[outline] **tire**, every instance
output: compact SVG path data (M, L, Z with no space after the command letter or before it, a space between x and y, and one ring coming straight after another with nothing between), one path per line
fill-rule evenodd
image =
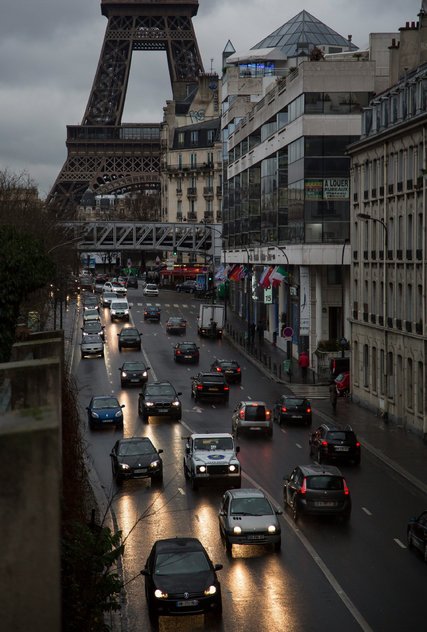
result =
M184 476L186 480L189 480L190 477L189 472L186 466L185 459L183 459L183 464Z
M361 460L360 456L355 459L354 460L354 465L356 466L360 465Z
M119 343L118 349L120 353L122 351L122 347Z
M297 522L299 517L299 511L298 507L297 502L295 499L294 502L291 507L292 511L292 515L294 522Z
M320 464L322 463L322 457L320 449L318 449L316 453L316 459L319 465Z
M118 486L121 486L123 483L123 479L120 475L116 474L115 477L115 481Z
M273 430L271 429L266 432L266 436L268 439L272 439L273 435Z
M232 555L232 544L227 537L228 536L224 536L225 542L225 547L227 554Z
M159 626L159 615L157 611L150 605L148 605L148 614L150 622L153 628L153 629L157 630Z
M343 524L347 524L349 521L351 516L351 512L349 511L347 511L343 513L341 517L341 521Z
M104 352L102 352L101 357L102 358L106 357L105 356Z
M81 357L82 360L83 358L84 360L85 356L82 352Z
M234 488L239 489L241 488L241 478L239 478L237 482L234 486Z

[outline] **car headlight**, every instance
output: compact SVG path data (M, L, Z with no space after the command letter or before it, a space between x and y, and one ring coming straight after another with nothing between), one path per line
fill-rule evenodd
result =
M168 593L161 591L163 590L157 589L154 592L154 596L159 599L164 599L168 597Z
M124 314L127 315L129 314L129 310L125 309L127 310L124 310Z
M120 410L115 413L115 417L121 417L122 415L122 410Z
M212 595L216 594L217 590L215 586L213 585L212 585L205 589L204 594L206 596Z
M229 471L232 472L236 472L238 468L237 467L237 466L232 464L230 465L229 466Z
M145 405L149 407L155 406L154 405L154 403L150 401L146 401L148 402L145 402Z
M200 465L202 466L198 466L198 468L197 468L200 473L205 473L206 471L206 466L204 465Z
M177 401L173 401L172 404L174 406L180 406L180 401L176 400Z
M122 470L129 470L130 468L130 466L128 464L124 463L120 463L119 466Z
M147 377L147 371L144 371L142 375L144 376L142 377Z
M121 377L127 377L127 374L124 370L121 375L123 376Z
M235 526L233 529L233 533L237 535L240 535L242 531L241 527L239 526Z
M91 412L91 416L95 418L99 418L99 416L96 412L92 411Z
M150 463L150 467L155 468L159 466L160 462L159 460L155 460Z
M276 527L273 525L269 525L268 528L268 532L271 533L275 533L276 531Z

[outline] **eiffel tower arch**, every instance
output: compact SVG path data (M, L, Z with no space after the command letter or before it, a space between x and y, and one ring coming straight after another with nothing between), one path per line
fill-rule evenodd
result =
M67 126L67 158L46 200L60 216L72 216L83 195L89 188L94 194L123 193L148 189L160 189L160 156L161 152L160 123L124 124L122 120L133 51L166 51L173 98L177 114L186 114L197 89L199 75L204 71L192 21L198 10L198 0L101 0L101 12L108 20L101 54L85 113L81 125Z

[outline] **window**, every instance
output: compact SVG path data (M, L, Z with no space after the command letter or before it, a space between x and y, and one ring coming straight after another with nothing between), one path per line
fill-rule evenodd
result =
M407 219L407 236L406 234L407 240L407 250L412 250L413 246L413 216L412 214L408 214Z
M183 168L183 158L182 154L179 154L178 157L178 168L181 169Z
M185 133L183 132L178 132L178 146L184 146L185 142Z
M208 144L213 144L215 140L215 130L207 130L207 140Z
M406 311L406 319L409 323L413 321L413 291L412 284L408 284L406 290L406 299L405 303Z
M371 307L370 312L373 314L377 314L377 285L376 281L372 281L371 292Z
M190 156L190 167L194 169L195 168L197 167L197 154L195 153L191 153Z
M423 373L423 363L418 361L417 366L417 412L422 415L424 411L424 402Z
M363 348L363 386L366 388L370 387L369 386L369 349L368 345L365 344Z
M402 183L404 178L404 153L401 149L398 153L397 175L397 181L398 183Z
M372 392L375 393L377 392L377 351L376 347L372 347L372 369L371 376Z
M412 180L414 176L414 150L413 146L408 147L407 158L407 180Z
M411 358L407 358L406 381L406 401L408 409L413 409L413 363Z
M392 400L394 397L394 374L393 376L394 370L394 359L393 352L387 352L387 376L388 380L387 389L387 394Z
M385 374L384 376L385 368L384 351L385 350L381 349L380 354L380 393L383 397L385 393L385 384L384 380Z

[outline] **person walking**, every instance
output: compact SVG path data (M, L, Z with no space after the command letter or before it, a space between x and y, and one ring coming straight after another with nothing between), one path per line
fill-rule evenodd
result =
M302 378L305 384L306 380L307 382L308 368L310 363L309 361L309 357L307 351L306 352L305 350L300 353L298 361L298 364L301 370Z
M336 412L337 398L338 396L335 381L331 381L329 385L329 391L331 404L334 412Z

